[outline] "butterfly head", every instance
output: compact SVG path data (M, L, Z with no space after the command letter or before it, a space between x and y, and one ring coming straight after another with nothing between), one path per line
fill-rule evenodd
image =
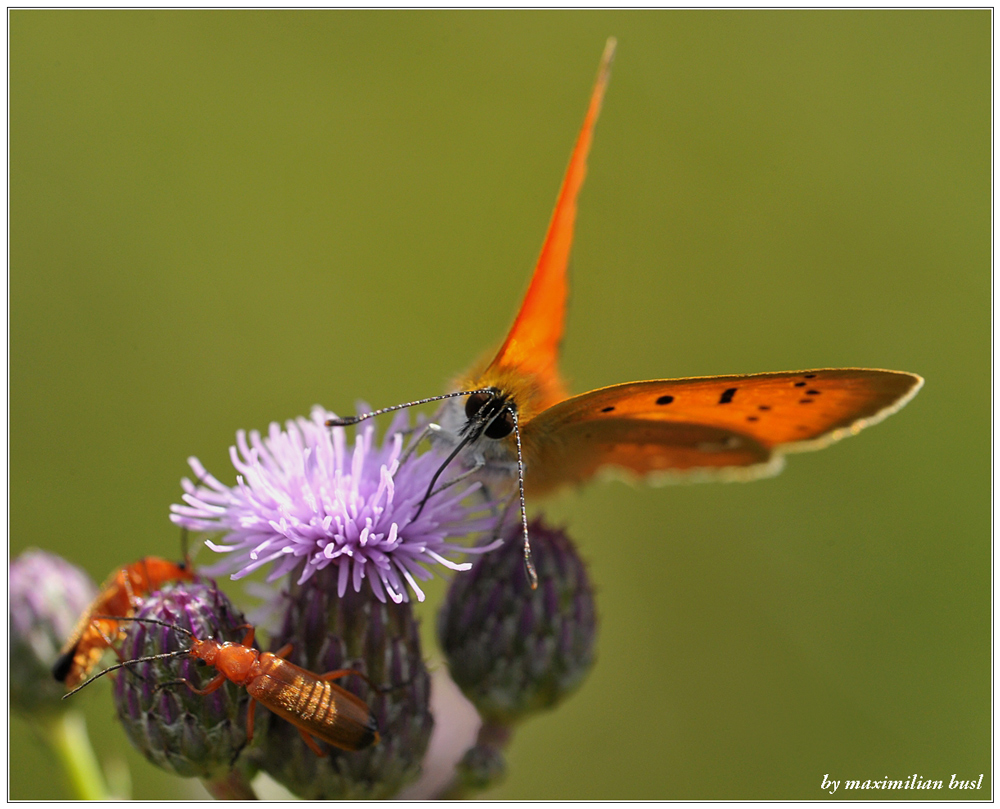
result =
M498 389L492 388L487 391L474 392L465 401L466 424L462 434L473 439L483 436L495 440L504 439L515 430L516 406L512 398Z

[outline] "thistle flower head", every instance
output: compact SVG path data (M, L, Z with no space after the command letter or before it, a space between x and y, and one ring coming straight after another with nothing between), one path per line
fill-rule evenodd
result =
M336 592L342 597L350 588L359 593L366 579L378 600L407 601L409 588L420 601L424 596L417 582L433 576L427 566L439 564L456 571L471 567L449 560L446 554L471 551L452 540L491 528L495 521L480 498L469 497L479 484L451 486L424 499L432 480L446 458L433 448L421 454L403 452L408 418L403 412L394 419L381 446L375 442L375 426L370 420L358 427L353 449L349 448L344 428L329 428L323 423L334 415L316 406L310 417L287 422L284 430L273 422L266 436L239 431L230 455L238 474L236 486L226 486L208 473L195 457L188 460L199 483L183 480L185 505L173 505L171 520L192 530L226 532L219 543L207 543L212 549L232 556L214 570L231 572L236 580L263 566L271 564L270 581L297 570L299 585L324 568L336 569Z
M64 709L68 704L60 700L66 688L52 678L51 667L81 614L87 609L96 592L96 586L86 573L57 555L37 549L28 549L12 562L9 569L10 650L10 696L12 705L23 712Z
M246 716L249 700L246 690L229 683L207 696L193 693L184 683L162 688L162 684L184 678L202 689L217 672L188 657L180 656L130 666L115 679L114 694L118 716L134 746L155 764L180 776L214 779L225 776L246 744ZM135 617L153 618L187 630L200 639L240 642L246 634L245 619L212 581L174 583L147 598ZM188 649L192 642L187 635L166 626L129 622L121 651L124 660Z
M411 603L381 603L368 592L348 591L343 598L336 596L329 580L333 570L323 570L302 584L290 587L283 628L272 638L272 648L291 643L288 660L316 674L345 669L362 672L368 681L352 673L337 680L337 685L360 697L371 709L380 737L376 744L356 751L344 750L320 743L325 755L319 758L300 738L295 726L268 711L260 715L262 741L252 752L255 763L299 797L311 800L389 798L416 776L434 724L429 707L430 678L421 651L418 628Z
M536 711L554 706L580 684L593 663L596 632L594 595L584 565L568 535L537 520L528 525L539 582L537 590L531 590L523 563L519 524L507 531L507 542L499 551L479 558L470 573L453 580L444 606L439 614L439 637L452 677L488 724L508 725Z

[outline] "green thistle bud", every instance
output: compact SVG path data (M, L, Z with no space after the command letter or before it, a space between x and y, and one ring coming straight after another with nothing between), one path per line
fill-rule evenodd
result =
M338 597L336 566L316 572L309 580L291 589L283 629L272 641L273 650L289 642L293 645L288 660L317 674L344 668L362 671L379 690L375 691L362 678L351 674L336 681L337 685L359 696L373 710L381 740L360 752L343 750L319 743L327 755L319 757L303 743L294 725L264 710L258 714L262 732L266 726L266 740L253 754L260 767L298 796L311 800L336 799L389 798L417 775L433 724L429 709L430 678L423 661L415 617L410 603L381 603L365 589L359 594L350 588Z
M216 780L226 777L246 743L246 715L249 699L246 691L230 683L209 695L196 695L185 685L157 686L183 678L202 689L217 672L186 656L132 665L118 675L113 689L118 715L132 744L153 763L180 776ZM158 619L191 631L196 638L240 642L247 633L244 617L211 581L172 584L147 598L135 617ZM132 622L122 647L123 659L127 659L188 649L191 640L184 634L163 626Z
M79 617L88 607L97 592L95 584L83 571L55 554L35 549L28 549L12 562L9 569L10 651L10 696L12 707L24 713L31 713L62 710L69 706L61 700L66 688L52 677L51 668L58 656L62 645L72 632Z
M533 556L539 579L538 588L532 592L524 567L519 524L510 529L503 547L479 558L469 572L455 576L439 618L439 638L453 678L489 725L508 725L542 709L550 708L579 686L594 661L596 626L594 597L584 565L565 531L550 528L538 519L529 526Z

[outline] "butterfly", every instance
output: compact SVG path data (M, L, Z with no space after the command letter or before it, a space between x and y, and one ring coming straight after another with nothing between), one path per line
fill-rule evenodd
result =
M577 206L595 126L607 86L616 44L612 37L605 46L596 81L531 282L511 329L496 354L490 354L459 379L450 393L328 422L331 426L350 424L399 408L436 401L444 402L432 426L431 439L452 449L438 474L458 455L465 469L458 478L475 475L494 493L506 489L519 495L526 565L533 588L538 580L531 561L525 499L584 482L605 470L655 482L695 480L749 480L778 474L787 453L819 449L880 421L904 406L924 384L922 378L912 373L866 368L841 368L627 382L570 396L557 368L568 291L567 270ZM430 497L438 476L427 490Z

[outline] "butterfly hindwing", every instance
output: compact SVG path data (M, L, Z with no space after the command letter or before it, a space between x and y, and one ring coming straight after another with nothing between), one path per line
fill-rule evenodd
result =
M528 489L541 493L563 484L585 481L603 467L616 468L640 476L663 472L663 479L749 479L775 473L781 469L781 453L819 448L863 429L902 407L919 389L923 380L916 375L892 371L847 368L635 382L603 388L565 400L541 413L524 427Z

